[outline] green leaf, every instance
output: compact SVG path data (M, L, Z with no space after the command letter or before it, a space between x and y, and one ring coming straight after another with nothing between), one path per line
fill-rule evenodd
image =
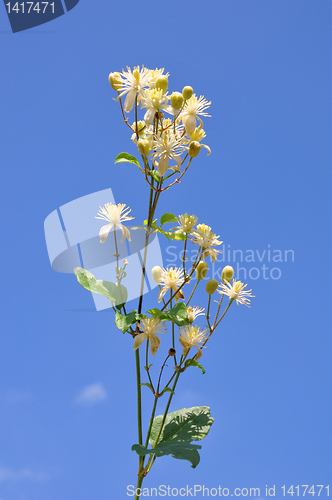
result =
M147 317L146 314L140 313L141 314L136 314L135 316L135 320L138 321L141 319L145 319Z
M158 317L162 320L171 321L180 326L189 325L190 323L188 317L187 308L184 303L177 303L173 308L167 311L160 311L159 309L155 308L148 311L147 312L153 315Z
M201 369L202 370L202 374L205 374L205 370L203 366L194 359L188 360L186 360L185 365L186 368L190 366L194 366Z
M146 318L146 315L141 313L142 314L136 314L137 310L136 309L125 315L123 315L119 312L117 310L115 318L115 323L118 329L119 329L124 333L128 330L131 325L135 323L141 319Z
M173 233L169 232L168 235L170 238L176 241L184 241L186 239L186 235L182 233Z
M169 442L171 443L160 444L154 448L148 449L138 444L132 445L132 450L137 452L136 453L141 456L144 456L148 454L153 454L155 453L157 457L159 457L171 454L172 457L179 459L184 459L190 461L192 464L192 468L195 468L198 464L200 460L200 457L197 450L202 448L200 445L196 445L185 442L175 443L177 442Z
M110 282L101 280L104 287L108 290L110 295L111 295L115 298L114 302L117 304L123 304L127 302L128 297L128 293L127 289L124 285Z
M126 302L128 295L126 287L122 285L118 286L118 284L96 279L92 273L80 267L75 267L74 272L78 281L84 288L93 293L97 293L106 296L113 303L120 304Z
M153 178L155 180L159 183L161 182L161 178L162 178L159 173L158 171L154 170L149 170L149 172L148 172Z
M149 387L153 394L154 396L155 394L152 387L153 386L149 383L142 383L139 385L144 386L142 385Z
M214 420L210 414L210 408L206 406L186 408L170 413L166 417L165 423L161 433L158 444L169 441L182 442L198 441L202 439L207 435ZM163 415L160 415L154 418L150 436L150 444L153 446L157 437L163 417Z
M136 164L137 166L141 166L140 165L136 157L127 153L123 152L124 153L120 153L115 159L115 163L122 163L127 162Z
M161 424L163 419L163 414L154 418L152 425L149 442L153 446L152 450L138 448L140 445L134 445L133 450L140 454L149 454L154 452L158 456L162 456L170 453L174 458L188 460L192 463L192 467L195 468L199 462L200 458L197 450L202 448L198 445L191 444L192 441L198 441L202 439L207 435L214 420L211 416L209 407L204 406L200 407L193 407L188 409L184 408L166 415L165 423L156 446L156 442Z
M176 216L174 214L170 213L166 213L162 215L160 221L160 225L162 226L166 223L172 222L173 223L179 222Z
M136 322L135 318L137 310L132 311L126 315L122 315L121 313L117 311L115 315L115 323L116 327L124 333L128 330L131 325L132 324Z

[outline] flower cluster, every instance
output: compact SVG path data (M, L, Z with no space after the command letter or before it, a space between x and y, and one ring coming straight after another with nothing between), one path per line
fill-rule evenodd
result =
M148 209L143 225L131 228L144 230L144 247L138 306L134 309L128 301L130 294L123 282L130 271L128 259L121 260L117 239L117 228L122 234L122 244L125 239L132 240L129 228L123 224L133 219L130 215L131 209L124 204L108 203L99 209L96 218L107 222L99 230L100 243L105 243L107 238L114 238L116 264L115 269L115 283L98 279L88 270L78 267L74 271L80 284L91 292L101 294L108 298L115 313L115 325L122 332L132 337L135 354L137 398L137 416L139 443L132 447L139 455L138 479L136 492L141 490L142 481L149 472L156 458L165 423L175 429L179 424L179 413L183 433L182 421L188 420L190 412L185 409L169 414L168 412L180 375L193 365L205 371L198 361L202 358L203 349L234 301L249 307L252 294L241 281L233 279L234 271L230 265L223 268L220 284L216 279L207 280L203 294L205 300L204 307L192 304L197 303L196 289L200 289L206 277L209 265L208 260L214 262L221 252L217 248L223 243L207 224L198 223L198 217L187 213L176 215L167 211L157 221L156 210L161 193L179 183L202 148L211 149L203 142L206 138L202 118L207 117L210 104L202 95L198 97L190 86L185 86L182 91L168 92L168 74L162 69L151 70L143 66L109 74L109 82L117 95L115 101L119 102L124 121L130 129L132 147L136 147L141 156L139 160L131 154L121 152L114 162L129 162L137 165L149 186ZM146 275L150 270L148 266L149 237L156 232L183 245L181 255L182 263L180 267L161 268L155 265L150 271L159 289L155 296L157 306L144 312L143 299ZM142 426L142 386L147 386L152 392L154 399L147 435L143 441ZM197 464L198 450L190 450L187 444L193 440L188 426L188 441L177 447L176 458L189 460L194 468ZM168 402L162 418L155 416L158 398L168 393ZM149 363L149 356L161 355L164 350L164 357L160 369L155 373L156 365ZM194 413L207 415L207 407L193 407ZM142 445L151 442L152 433L156 454ZM204 437L213 421L209 416L208 423L204 420ZM141 382L143 373L147 378L146 382ZM194 257L189 258L188 253L193 250ZM139 118L139 106L143 113ZM172 228L166 224L178 224Z
M185 86L181 92L175 91L169 94L167 90L169 73L164 74L164 69L150 70L144 67L137 66L132 70L127 67L127 71L117 72L109 74L109 80L112 87L118 94L116 100L120 100L126 123L128 123L127 114L135 107L135 121L131 127L133 133L132 138L141 154L145 157L145 173L149 176L148 159L152 160L152 170L157 169L160 176L164 177L168 169L181 173L181 169L187 159L188 161L187 169L193 157L197 157L202 147L206 148L210 155L210 148L201 142L206 135L203 129L202 117L210 116L206 111L211 103L202 96L197 97L190 86ZM137 104L145 111L143 120L137 120ZM171 118L164 118L166 112ZM126 99L122 105L122 98Z

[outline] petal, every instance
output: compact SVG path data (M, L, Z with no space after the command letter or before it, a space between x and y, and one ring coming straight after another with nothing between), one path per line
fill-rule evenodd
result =
M121 240L121 243L123 243L126 237L129 241L131 241L129 229L120 223L118 223L117 226L121 231L123 236Z
M141 344L143 343L147 336L147 334L145 333L140 333L135 337L133 349L134 350L138 349Z
M202 356L202 350L198 347L196 346L198 351L196 355L195 356L195 360L198 361Z
M150 341L150 348L152 356L154 356L156 353L159 347L161 341L160 340L156 335L150 335L149 339Z
M163 154L160 158L158 167L158 171L161 176L163 176L166 172L168 168L168 165L169 157L167 154Z
M164 286L160 292L159 293L158 298L158 302L159 304L166 293L169 288L170 287Z
M107 237L113 226L113 225L114 224L110 223L101 228L99 234L101 244L102 243L104 243Z
M190 115L186 118L185 123L185 128L188 136L190 136L194 131L196 127L196 118L194 115Z
M172 155L172 159L177 163L177 165L176 169L179 170L181 168L182 160L181 156L177 155Z
M124 105L124 109L127 113L130 112L133 106L135 100L136 94L136 89L133 89L128 92Z
M147 127L148 126L149 126L153 120L155 112L156 111L152 108L151 108L147 110L144 116L144 121Z
M185 356L189 353L190 349L191 348L185 347L183 349L182 355Z

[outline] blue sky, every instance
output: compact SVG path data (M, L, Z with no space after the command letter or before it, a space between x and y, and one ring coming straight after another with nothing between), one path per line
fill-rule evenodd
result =
M149 488L165 484L175 488L200 484L206 487L249 488L276 486L276 498L282 498L282 485L328 485L331 477L331 327L329 279L331 275L331 4L328 0L283 2L256 0L227 0L203 2L115 2L82 0L72 11L49 23L25 32L12 34L4 6L0 14L1 62L2 253L2 326L0 356L0 500L54 500L127 498L126 485L135 484L137 455L129 449L137 440L135 424L135 372L131 338L115 329L110 310L96 312L90 294L81 288L72 274L57 273L51 268L45 242L43 221L55 209L85 195L111 188L117 202L129 204L138 225L147 215L147 189L136 167L114 165L114 159L121 150L136 154L108 81L108 73L130 66L164 67L170 74L170 90L180 90L187 84L211 101L211 117L203 121L212 155L200 154L182 183L164 195L157 212L192 213L211 226L230 250L254 251L255 262L232 261L255 294L251 308L232 306L204 354L205 375L194 369L181 380L171 409L207 404L215 421L208 436L202 441L201 462L194 471L187 462L167 457L158 460L144 484ZM170 264L174 250L162 242L164 265ZM284 261L268 263L268 250L281 252ZM156 291L150 291L144 299L147 306L155 305ZM146 406L152 403L148 388L143 395ZM204 307L205 293L197 296ZM263 278L262 265L269 269Z

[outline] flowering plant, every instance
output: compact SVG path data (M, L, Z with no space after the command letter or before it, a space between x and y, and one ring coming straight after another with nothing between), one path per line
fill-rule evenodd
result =
M115 313L115 324L118 329L132 336L136 362L137 388L138 443L131 447L138 455L138 478L135 499L140 496L142 483L157 458L169 454L175 458L188 460L194 469L200 461L198 450L202 447L191 442L201 440L207 435L213 422L209 406L186 408L168 413L180 376L193 366L205 371L199 361L202 357L202 351L234 301L248 306L252 296L243 283L233 279L233 267L227 266L223 269L221 282L211 279L206 284L207 300L206 309L192 304L194 294L205 278L208 270L208 257L213 263L221 252L216 249L222 242L209 226L203 223L197 225L198 219L195 215L166 213L158 219L154 219L160 195L179 183L204 146L210 155L210 148L201 142L205 138L202 117L209 116L206 111L211 104L203 96L197 97L189 85L180 92L167 93L168 76L163 69L152 70L136 67L133 71L129 68L121 73L110 73L109 78L111 86L118 94L115 100L119 101L124 121L131 131L132 140L136 145L142 161L127 153L120 153L114 162L130 162L136 164L149 187L148 214L143 226L133 227L144 229L145 240L139 299L137 309L127 311L128 290L123 283L127 274L128 261L124 260L120 267L116 227L122 232L122 242L126 239L131 240L130 230L123 223L133 219L130 208L125 205L108 203L98 211L96 218L106 221L100 230L99 237L102 245L112 233L116 252L115 282L98 280L88 271L80 267L75 268L75 273L80 284L90 292L102 294L110 300ZM174 268L153 267L151 273L159 288L157 307L143 312L143 297L149 239L152 233L158 233L183 245L182 266ZM144 440L143 435L141 390L143 385L148 387L153 395L151 415ZM159 349L164 352L164 360L155 381L151 375L149 355L154 356ZM167 399L163 414L156 416L157 403L164 395ZM163 374L167 361L172 363L172 374L168 381L163 381ZM197 250L195 258L189 267L187 257L189 244ZM207 326L202 328L194 323L199 316L204 316ZM141 356L143 352L146 380L142 376ZM212 296L216 291L219 295L215 305L211 304ZM145 112L143 119L139 121L139 104ZM129 122L129 114L133 110L135 116L131 126ZM178 225L165 231L165 224ZM226 295L229 300L223 309L223 300ZM165 112L171 117L165 119Z

